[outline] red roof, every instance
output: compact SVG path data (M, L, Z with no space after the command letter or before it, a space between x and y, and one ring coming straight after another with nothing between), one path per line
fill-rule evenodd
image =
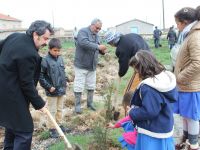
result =
M14 21L22 22L21 21L21 20L14 18L8 15L5 15L0 13L0 20Z

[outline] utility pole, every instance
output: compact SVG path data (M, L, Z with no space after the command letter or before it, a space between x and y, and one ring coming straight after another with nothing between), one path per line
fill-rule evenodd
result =
M163 18L163 29L165 29L165 13L164 4L164 0L162 0L162 6Z
M54 29L54 13L52 9L52 25Z

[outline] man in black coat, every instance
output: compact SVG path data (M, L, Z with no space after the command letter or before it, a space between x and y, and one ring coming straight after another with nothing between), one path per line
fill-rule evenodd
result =
M36 87L39 78L41 58L38 53L39 49L47 44L48 39L53 32L53 30L50 24L44 21L34 21L26 32L26 34L22 33L14 33L9 36L4 40L0 42L0 107L0 126L6 127L5 128L4 150L10 149L19 150L30 150L31 146L32 137L33 129L33 121L29 109L30 102L34 108L38 110L44 111L45 107L45 103L41 97L38 94Z
M129 66L129 61L133 55L134 56L139 50L149 50L149 46L148 45L145 41L140 35L133 33L128 34L124 35L123 35L119 33L114 33L110 31L108 31L105 35L104 39L105 37L106 42L112 46L116 47L116 49L115 53L118 58L119 65L119 69L118 74L121 78L122 77L127 73Z

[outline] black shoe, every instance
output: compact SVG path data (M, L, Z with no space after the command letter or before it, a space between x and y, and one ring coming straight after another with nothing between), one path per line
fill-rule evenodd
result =
M94 111L95 111L97 110L93 107L95 106L90 105L92 106L88 106L88 108Z
M62 125L59 126L64 133L65 131L65 127Z
M62 125L60 127L63 132L66 133L64 132L69 133L71 132L71 129L67 128Z
M53 138L58 138L59 137L57 132L56 129L49 129L50 137Z

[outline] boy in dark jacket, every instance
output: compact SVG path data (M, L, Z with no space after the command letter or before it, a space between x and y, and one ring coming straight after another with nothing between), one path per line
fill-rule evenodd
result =
M64 96L66 93L66 80L64 63L62 58L60 55L61 43L59 39L54 38L50 40L49 45L49 52L45 58L43 58L41 66L40 81L41 86L44 88L47 96L47 103L48 108L52 115L58 123L63 131L65 131L64 127L61 125L62 121L62 113ZM50 120L49 120L47 125L49 129L51 138L56 138L59 136L58 135L53 125Z

